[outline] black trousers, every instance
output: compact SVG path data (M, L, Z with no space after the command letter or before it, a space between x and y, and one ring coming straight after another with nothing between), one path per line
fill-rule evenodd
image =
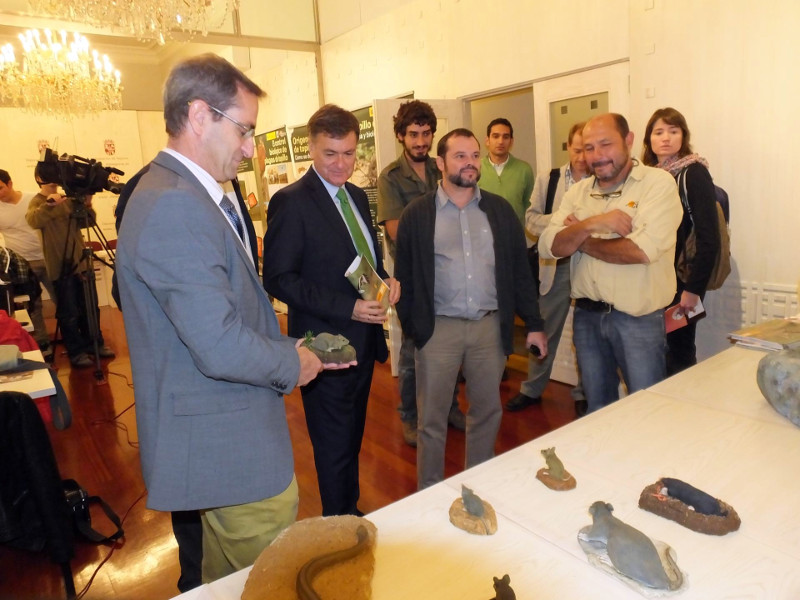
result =
M367 405L374 367L374 336L369 336L371 347L360 353L357 366L342 370L326 371L301 390L308 429L313 448L322 506L322 516L361 514L356 506L360 495L358 461L366 419Z
M79 274L70 274L60 278L54 283L56 295L56 316L61 331L61 335L68 354L72 358L81 353L94 354L94 342L89 324L89 310L93 311L97 324L97 342L99 347L104 345L103 337L99 327L99 308L95 300L93 307L88 307L84 291L84 276ZM90 286L96 285L93 279L85 283ZM97 298L95 286L93 297Z
M183 593L200 586L202 582L202 559L203 555L202 544L202 525L199 511L193 510L191 511L175 511L171 513L173 532L178 544L179 560L181 572L178 582L178 589Z
M666 356L666 372L668 377L697 364L696 349L696 336L697 322L691 322L686 326L675 330L667 334L666 337L668 348ZM682 282L678 279L678 290L674 299L670 304L670 307L680 301L681 294L684 290ZM705 294L701 294L699 298L703 299Z

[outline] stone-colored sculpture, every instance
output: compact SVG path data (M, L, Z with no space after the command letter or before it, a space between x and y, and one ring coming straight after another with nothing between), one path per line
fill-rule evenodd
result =
M564 491L576 488L576 480L564 467L562 462L555 453L555 447L540 450L548 466L538 470L536 476L541 482L549 488L558 491Z
M592 525L582 528L578 535L579 543L593 565L616 576L635 589L640 591L639 586L644 588L667 591L677 591L683 584L684 578L673 558L671 549L666 545L659 543L662 548L659 550L653 540L640 531L613 516L613 506L598 500L592 504L589 511L593 519Z
M757 372L757 381L759 388L772 407L780 414L790 420L794 424L800 427L800 347L771 353L769 353L760 360Z
M662 478L655 483L644 488L639 499L639 507L653 513L676 522L696 532L713 535L723 535L739 529L741 522L737 513L730 505L680 480L671 478Z
M495 512L492 506L480 498L469 488L462 484L462 496L453 502L449 511L450 520L453 525L469 533L480 535L493 535L497 530L497 521Z
M296 600L300 599L343 600L370 600L372 596L372 579L375 567L375 552L377 541L377 528L367 519L348 515L328 517L316 517L298 521L287 528L256 559L245 584L241 600Z
M302 344L307 347L325 364L340 364L353 363L356 359L356 352L353 346L349 345L349 340L340 334L321 333L314 336L312 331L307 331Z

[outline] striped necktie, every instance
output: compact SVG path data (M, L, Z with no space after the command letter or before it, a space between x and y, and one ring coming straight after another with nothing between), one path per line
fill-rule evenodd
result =
M241 240L244 241L244 232L241 220L233 204L227 196L228 195L223 195L220 206L230 221L234 226Z

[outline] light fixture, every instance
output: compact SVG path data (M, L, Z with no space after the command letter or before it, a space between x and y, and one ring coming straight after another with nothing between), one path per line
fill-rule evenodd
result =
M72 41L68 41L66 30L55 36L50 30L45 30L43 40L39 30L29 30L19 36L23 48L22 65L17 62L12 44L7 44L0 49L0 96L14 105L38 113L70 118L104 110L112 110L121 108L121 97L120 72L114 68L106 55L100 56L96 50L90 52L88 39L77 33L72 34Z
M28 0L34 11L41 12L63 19L123 31L142 40L155 40L162 44L171 37L174 29L192 33L199 31L205 36L209 30L221 27L228 15L238 9L239 0Z

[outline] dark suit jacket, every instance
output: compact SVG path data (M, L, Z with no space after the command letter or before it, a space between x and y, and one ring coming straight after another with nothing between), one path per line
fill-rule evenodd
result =
M310 169L301 179L277 192L270 201L268 209L268 225L263 244L264 267L263 272L264 286L268 292L289 306L288 329L290 336L301 337L309 330L316 334L324 332L340 333L349 339L357 352L359 362L378 360L382 362L389 356L382 327L356 321L351 318L355 301L361 297L343 274L357 255L346 225L316 172ZM382 277L388 277L383 267L382 255L370 215L367 195L357 186L347 183L346 188L362 218L368 226L377 256L378 273ZM374 336L376 341L376 356L363 356L367 336Z
M158 510L190 510L247 503L271 497L286 489L293 477L292 450L282 397L297 383L300 367L293 340L283 336L269 300L239 238L216 203L189 170L173 156L162 152L153 160L147 173L142 177L125 212L118 243L117 267L134 382L142 469L148 492L148 507Z

